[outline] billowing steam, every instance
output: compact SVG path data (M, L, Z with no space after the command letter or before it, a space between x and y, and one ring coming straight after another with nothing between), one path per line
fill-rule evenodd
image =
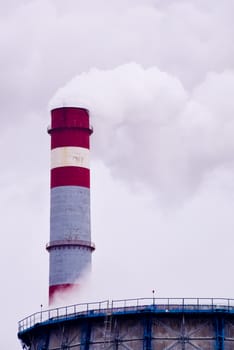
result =
M233 166L234 143L233 139L234 131L234 100L232 96L234 89L234 72L212 73L208 74L204 81L192 91L188 91L177 78L165 72L160 71L157 67L144 68L136 63L130 63L117 67L112 70L103 70L93 69L74 78L56 93L51 102L51 107L65 106L69 105L87 107L90 111L95 132L93 138L93 154L99 158L111 169L112 175L118 177L132 185L142 185L164 200L172 202L185 199L187 195L192 193L215 171L223 168Z

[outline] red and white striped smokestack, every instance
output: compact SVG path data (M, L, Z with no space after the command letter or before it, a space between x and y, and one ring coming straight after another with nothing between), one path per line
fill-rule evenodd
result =
M50 256L49 291L49 302L52 303L56 293L66 291L79 285L79 280L85 271L90 269L91 263L91 254L95 246L91 243L90 220L90 178L89 159L90 137L92 130L90 126L88 110L83 108L67 107L61 107L51 111L51 127L48 132L51 136L51 198L50 221L50 242L47 246Z

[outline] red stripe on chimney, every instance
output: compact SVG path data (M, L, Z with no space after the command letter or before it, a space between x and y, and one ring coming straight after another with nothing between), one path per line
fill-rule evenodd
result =
M71 166L67 166L69 167L60 167L52 169L51 170L51 188L59 186L78 186L90 188L90 170L86 168Z
M79 284L62 284L58 285L55 285L49 286L49 300L50 304L53 303L54 299L55 299L56 295L64 293L71 291L73 290L71 289L78 288L79 286Z
M73 128L68 129L64 128L65 129L62 128L52 132L53 133L51 139L51 149L53 149L59 147L73 146L74 147L81 147L89 149L90 145L89 138L90 138L90 134L89 130L84 130Z

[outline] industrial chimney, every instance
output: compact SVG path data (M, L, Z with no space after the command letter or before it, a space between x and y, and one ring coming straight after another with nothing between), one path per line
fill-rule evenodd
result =
M89 270L91 266L91 254L95 246L91 243L90 220L90 181L89 156L90 136L92 132L89 122L89 111L83 108L69 107L62 107L51 110L51 126L48 131L51 136L51 196L50 219L50 243L46 245L50 256L49 289L49 302L52 304L55 294L64 292L72 288L79 286L79 280L85 271Z

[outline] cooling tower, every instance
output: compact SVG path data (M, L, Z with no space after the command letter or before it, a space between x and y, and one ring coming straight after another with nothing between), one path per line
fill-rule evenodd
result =
M234 350L234 300L228 299L151 299L131 300L121 300L110 302L105 302L75 305L57 309L40 312L20 321L18 335L26 349L36 350L58 350L62 349L81 350L119 350L219 350Z

